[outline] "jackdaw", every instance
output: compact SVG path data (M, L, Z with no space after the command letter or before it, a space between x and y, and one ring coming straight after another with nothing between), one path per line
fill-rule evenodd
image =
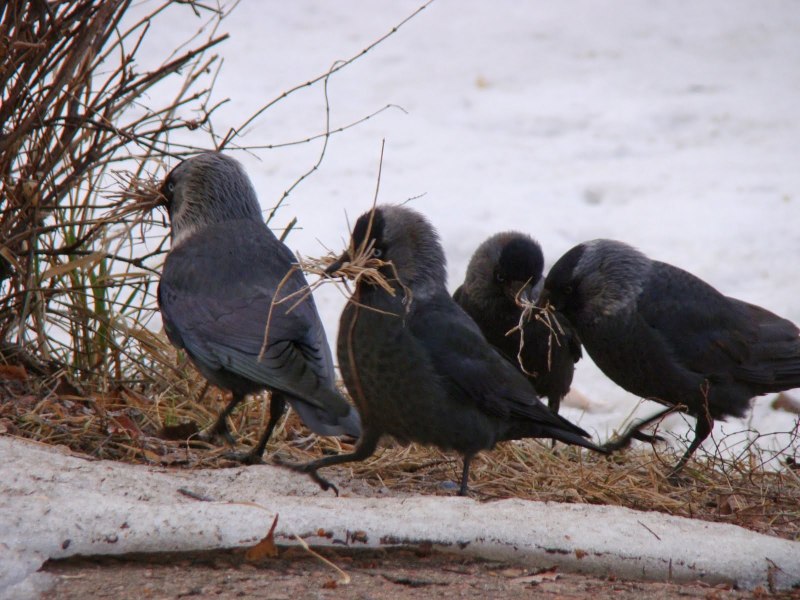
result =
M445 287L446 275L445 257L436 231L422 215L406 207L383 205L361 216L354 227L350 248L327 272L333 274L355 254L367 252L373 257L392 292L363 277L356 279L354 294L342 312L336 349L343 379L362 416L363 434L354 453L327 457L290 468L310 474L324 490L333 486L316 472L322 467L366 459L374 452L382 434L390 435L402 443L416 442L459 452L464 456L460 495L467 494L470 460L479 451L493 448L497 442L529 437L551 438L597 450L585 431L550 411L539 401L529 381L488 343L473 320L452 300Z
M544 258L540 245L528 235L516 232L503 232L491 236L478 247L470 260L464 282L454 293L454 299L476 322L486 338L503 356L526 374L540 397L548 397L548 407L557 413L562 399L570 389L576 362L581 358L581 347L577 334L563 316L555 315L556 323L549 324L533 317L526 321L521 331L518 327L523 310L517 299L535 302L542 287Z
M312 297L273 304L307 287L303 274L291 267L295 259L291 251L279 241L263 221L256 193L241 164L227 155L209 152L187 159L172 170L161 187L171 224L171 249L166 258L158 290L158 300L167 336L176 348L184 349L202 375L215 385L231 391L233 397L209 431L231 439L226 420L236 405L247 395L264 390L271 391L270 420L256 447L240 459L248 463L260 462L267 442L288 401L311 431L324 435L360 435L360 422L357 413L335 388L335 373L329 346Z
M632 247L617 241L599 239L575 246L559 259L547 276L539 302L563 313L575 327L589 355L608 377L629 392L665 405L666 409L633 425L617 440L605 445L610 451L626 446L634 436L641 439L639 430L673 410L683 410L696 418L694 439L670 475L676 475L711 431L715 419L745 415L752 397L800 386L800 332L794 324L762 308L724 295L695 276L674 266L650 259Z

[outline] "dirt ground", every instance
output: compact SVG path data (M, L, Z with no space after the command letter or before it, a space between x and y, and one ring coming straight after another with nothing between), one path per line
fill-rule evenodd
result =
M617 580L613 575L604 578L560 573L556 569L532 570L509 564L472 559L418 548L405 548L375 551L325 550L324 555L352 578L348 584L341 583L342 574L299 547L281 547L279 557L263 559L255 563L245 560L244 551L221 551L176 555L82 558L48 562L44 570L57 578L57 585L43 597L60 600L93 598L138 599L214 598L219 599L259 598L267 600L328 599L380 600L394 598L485 598L622 599L702 598L712 600L728 600L744 598L800 598L800 592L773 595L766 590L742 592L723 585L714 587L700 583L660 583Z

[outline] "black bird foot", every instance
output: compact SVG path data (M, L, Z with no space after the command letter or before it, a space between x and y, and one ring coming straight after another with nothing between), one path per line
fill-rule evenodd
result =
M634 439L652 444L665 441L663 437L653 434L647 434L640 431L635 431L611 440L610 440L601 446L601 448L609 453L617 451L626 448L630 445L632 439Z
M684 455L670 472L667 476L668 481L673 485L680 486L689 484L692 481L691 477L681 474L688 461L689 455Z
M627 447L630 445L630 438L616 438L618 439L613 439L600 446L601 448L609 453L612 453Z
M221 427L216 424L201 431L196 435L197 439L210 443L214 443L221 438L226 443L232 447L236 445L236 440L230 432L226 424Z
M690 484L692 480L689 476L681 474L683 467L679 468L675 467L667 476L667 480L670 484L674 486L681 487L686 486Z
M250 452L227 452L222 454L223 458L246 465L261 465L266 464L261 455L252 451Z
M654 434L647 434L640 432L635 432L630 437L634 439L652 444L665 441L664 437Z
M313 462L302 464L286 462L276 454L273 458L273 464L280 467L299 473L303 473L309 475L314 482L316 482L323 491L333 490L336 496L339 496L338 488L333 484L318 474L317 468L315 467Z

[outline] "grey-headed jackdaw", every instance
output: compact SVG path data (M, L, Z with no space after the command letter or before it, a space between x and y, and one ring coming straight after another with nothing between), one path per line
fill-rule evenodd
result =
M454 299L476 322L486 338L502 355L525 373L533 384L539 397L547 397L550 409L557 413L562 399L570 389L576 364L581 356L581 347L576 332L562 316L555 314L556 323L549 324L532 316L524 324L521 331L518 327L523 310L517 298L535 303L542 287L544 258L540 245L527 234L512 231L494 234L478 247L470 260L464 282L454 293Z
M257 446L242 458L245 462L259 462L269 438L288 401L311 430L321 435L361 435L357 411L336 391L334 368L329 346L312 297L272 305L274 298L283 299L307 286L303 273L291 269L295 259L291 251L279 241L263 221L255 190L238 161L219 153L206 153L184 160L169 173L162 188L171 223L171 249L166 259L157 295L167 336L176 347L185 350L198 370L214 385L231 391L233 397L210 431L230 438L226 418L246 394L270 390L270 420Z
M324 458L291 468L310 474L325 490L332 485L316 473L319 468L368 458L375 450L382 434L390 435L402 443L416 442L462 453L464 461L459 494L467 493L470 461L481 450L493 448L500 441L530 437L549 438L598 450L583 430L548 410L538 399L530 382L487 342L472 319L453 301L446 289L446 260L436 232L422 215L406 207L383 205L357 219L349 250L327 272L335 273L357 248L371 248L371 256L384 262L379 270L393 290L393 294L365 278L357 278L354 293L341 315L337 346L337 352L344 381L361 414L363 431L355 452Z
M626 446L633 437L639 437L639 430L673 410L682 409L696 418L694 438L671 474L679 472L696 449L711 432L714 420L746 414L752 397L800 386L800 333L794 324L762 308L724 295L692 274L665 263L652 260L632 247L617 241L599 239L578 245L566 253L552 268L546 279L540 302L562 312L575 327L589 355L607 376L630 393L667 405L666 409L631 426L621 437L605 446L611 451Z

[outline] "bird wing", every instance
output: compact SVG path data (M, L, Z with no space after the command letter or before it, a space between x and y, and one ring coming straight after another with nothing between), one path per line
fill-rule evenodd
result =
M303 289L307 283L299 270L289 274L294 256L262 223L251 221L231 221L206 228L201 235L192 236L171 251L167 258L159 287L158 298L168 336L175 345L186 349L192 358L211 369L223 369L268 387L278 389L317 405L314 396L320 386L333 386L333 362L322 325L317 314L313 299L309 296L291 309L294 300L274 305L270 317L270 307L278 286L284 282L278 297L284 298Z
M778 385L779 381L789 382L794 378L800 386L800 341L797 327L790 322L760 307L724 296L715 289L690 273L664 263L655 263L651 276L639 299L638 310L645 322L673 353L674 358L687 368L713 381L715 377L732 377L741 382L761 386Z
M486 341L477 325L446 293L442 293L413 305L408 323L411 334L426 350L433 366L442 383L453 391L451 396L476 407L486 414L501 418L522 417L566 430L565 421L552 413L539 401L530 383ZM584 432L575 426L576 432Z

